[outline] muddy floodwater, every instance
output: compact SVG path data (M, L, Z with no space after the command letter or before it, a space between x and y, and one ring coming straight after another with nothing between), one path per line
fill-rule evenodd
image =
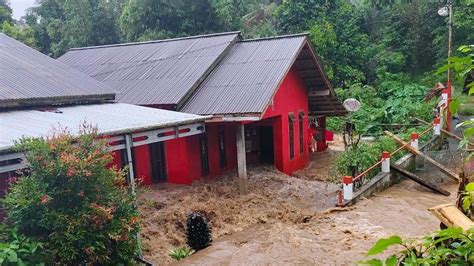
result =
M235 173L230 173L223 177L200 181L190 186L183 186L164 184L141 190L139 202L143 220L142 239L145 258L157 265L175 264L188 265L274 265L291 264L314 265L353 265L356 261L364 259L364 253L381 237L386 237L394 234L406 237L415 237L424 235L440 228L438 220L428 212L427 208L444 203L454 202L457 185L434 168L427 168L417 174L441 184L444 189L452 192L450 197L435 194L410 180L405 180L370 198L360 201L353 207L340 211L334 210L338 185L330 182L332 174L329 166L338 154L337 149L314 155L307 169L296 173L294 177L286 176L270 166L249 169L249 194L239 196ZM210 222L214 241L211 246L179 262L173 262L168 254L170 249L185 245L185 228L186 214L192 211L198 211L204 214Z

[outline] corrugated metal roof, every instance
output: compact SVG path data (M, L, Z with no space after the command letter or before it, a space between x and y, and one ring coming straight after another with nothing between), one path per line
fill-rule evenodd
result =
M74 135L79 135L79 126L85 123L97 127L99 134L105 134L110 135L169 127L203 121L210 117L182 113L121 103L108 103L104 104L85 105L62 107L48 111L28 110L0 112L0 150L7 149L13 145L14 141L18 140L22 137L45 137L49 136L54 132L54 128L59 129L67 129Z
M296 59L306 41L306 35L296 35L294 36L284 36L273 38L250 40L236 43L231 50L196 91L181 110L185 112L199 114L231 114L262 113L272 98L280 83Z
M0 32L0 108L16 107L20 106L40 104L58 104L104 100L113 100L115 96L113 91L106 85L82 73L27 46L22 43L11 38Z
M184 38L137 43L112 45L74 49L62 56L59 60L108 85L121 93L117 95L117 101L141 105L175 104L180 105L194 90L225 53L228 48L239 38L239 32L217 34L197 36Z

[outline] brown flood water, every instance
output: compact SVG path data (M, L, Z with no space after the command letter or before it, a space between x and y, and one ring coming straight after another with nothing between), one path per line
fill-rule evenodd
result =
M357 261L363 259L365 253L378 238L395 234L407 237L414 237L427 234L439 228L439 222L426 209L444 203L453 202L455 197L454 193L449 197L434 194L410 180L406 180L369 199L362 200L354 207L347 211L339 212L324 212L335 205L337 185L325 181L331 178L330 165L338 151L330 151L315 155L307 169L289 177L277 171L272 167L251 168L249 172L249 195L238 195L235 173L231 173L221 178L200 181L190 186L181 186L165 184L143 190L139 197L143 223L142 238L145 258L157 265L164 265L173 263L168 254L171 248L185 245L185 215L191 211L199 211L206 215L212 227L214 241L211 246L179 262L174 263L186 265L275 265L290 264L313 265L352 265ZM437 171L430 168L422 176L443 183L443 187L452 192L456 192L457 185Z

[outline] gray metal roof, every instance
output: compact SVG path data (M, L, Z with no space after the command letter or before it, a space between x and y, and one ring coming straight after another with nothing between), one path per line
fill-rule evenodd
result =
M169 127L197 122L201 122L210 117L189 114L133 105L121 103L106 103L101 104L70 106L66 106L44 111L36 110L24 110L0 112L0 150L8 149L18 140L22 137L46 137L51 136L55 129L67 129L74 135L79 135L79 126L85 123L97 127L99 134L113 135Z
M74 49L62 56L59 60L96 79L103 82L121 93L117 95L117 100L121 102L142 105L175 104L179 107L192 94L194 90L214 67L226 52L239 37L239 32L225 33L157 41L112 45Z
M115 96L113 91L107 86L65 64L51 58L9 37L0 32L0 108L19 107L44 104L59 104L96 101L113 100Z
M199 114L260 114L265 110L282 80L296 59L306 41L306 35L297 35L293 36L284 36L276 38L259 39L240 42L235 44L227 55L211 73L181 110L185 112Z
M181 110L188 113L222 115L243 115L247 114L262 115L271 101L282 81L291 67L295 68L308 89L309 101L309 114L314 116L321 115L343 115L347 112L338 100L306 35L300 34L242 41L236 43L226 56L205 80Z

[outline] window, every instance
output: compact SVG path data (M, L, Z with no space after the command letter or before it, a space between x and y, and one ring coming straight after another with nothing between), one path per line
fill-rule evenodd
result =
M304 125L303 121L304 117L304 112L302 111L300 111L299 116L299 140L300 154L303 154L304 152L304 140L303 136L304 132Z
M209 174L209 163L208 154L207 139L207 135L205 134L203 134L200 139L200 143L201 163L201 167L202 175L205 176Z
M293 113L290 113L288 118L289 120L289 150L290 160L294 158L294 123L295 117Z
M219 143L219 154L220 162L219 160L220 168L225 168L227 165L226 156L225 137L225 129L223 128L222 127L219 131L218 139Z

